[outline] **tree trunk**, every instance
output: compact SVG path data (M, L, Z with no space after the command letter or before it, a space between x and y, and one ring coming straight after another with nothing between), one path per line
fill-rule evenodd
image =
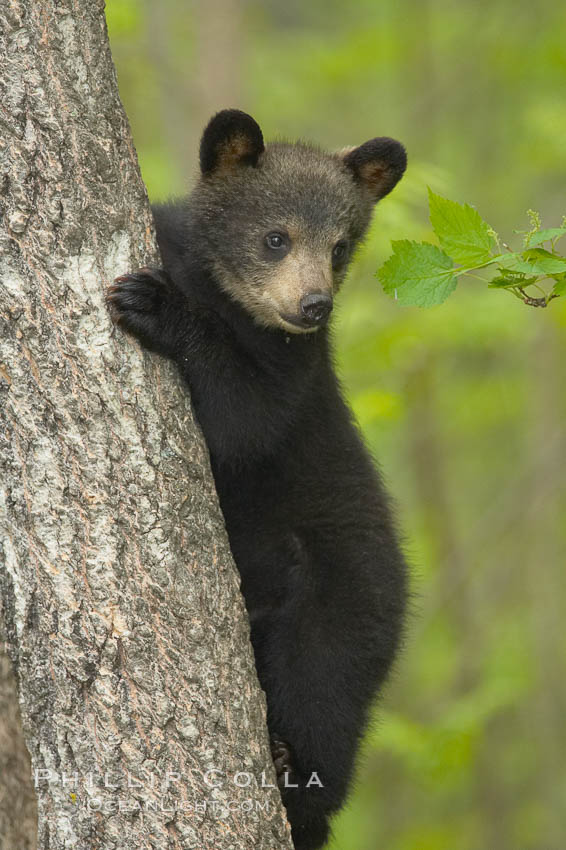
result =
M264 700L257 681L243 604L212 480L206 448L192 418L188 397L170 365L148 356L112 329L103 300L104 287L117 273L158 262L149 207L117 88L107 40L102 0L12 0L1 5L0 264L0 593L7 644L16 674L25 739L30 753L37 795L39 847L54 850L72 847L129 850L144 848L278 848L291 846L277 787L262 788L262 779L275 786L265 724ZM2 847L27 846L3 835ZM0 780L10 786L11 773Z
M23 737L16 684L10 660L5 650L1 615L0 618L0 846L1 850L37 850L37 804L31 776L30 759Z

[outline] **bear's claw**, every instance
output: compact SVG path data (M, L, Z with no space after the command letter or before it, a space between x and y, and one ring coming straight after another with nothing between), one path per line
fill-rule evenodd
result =
M290 748L288 744L275 736L271 736L271 752L276 771L278 785L280 789L286 788L285 780L286 776L291 776L293 772L292 761L292 756Z

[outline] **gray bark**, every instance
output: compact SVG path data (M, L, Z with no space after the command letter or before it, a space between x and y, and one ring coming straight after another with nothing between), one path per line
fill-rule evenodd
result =
M31 777L31 768L29 755L23 737L16 684L10 660L3 647L2 619L0 614L0 848L8 850L36 850L37 824L37 810L36 799Z
M7 645L16 673L24 734L36 778L39 848L66 848L277 848L291 846L277 788L261 788L262 774L275 785L266 732L263 694L258 686L243 602L211 476L206 448L193 420L187 394L170 365L148 356L112 328L103 300L104 286L121 272L158 261L150 212L128 126L119 99L107 40L102 0L11 0L0 7L0 125L0 595ZM21 840L3 836L4 847L26 847Z

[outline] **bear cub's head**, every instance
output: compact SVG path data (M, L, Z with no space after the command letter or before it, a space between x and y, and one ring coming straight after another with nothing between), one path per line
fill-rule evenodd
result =
M309 144L275 142L265 146L260 128L252 117L238 110L224 110L213 117L204 131L200 147L201 178L190 199L205 257L222 289L262 326L297 333L313 332L326 322L354 249L368 227L374 205L394 188L406 169L406 153L400 142L387 138L375 138L358 147L329 154Z

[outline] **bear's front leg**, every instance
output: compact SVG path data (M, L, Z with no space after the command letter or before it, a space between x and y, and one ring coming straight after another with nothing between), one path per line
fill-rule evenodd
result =
M147 349L174 359L178 345L182 316L188 312L184 297L175 287L166 271L159 269L146 267L132 273L119 276L107 290L106 299L110 309L112 320L124 330L138 339Z

